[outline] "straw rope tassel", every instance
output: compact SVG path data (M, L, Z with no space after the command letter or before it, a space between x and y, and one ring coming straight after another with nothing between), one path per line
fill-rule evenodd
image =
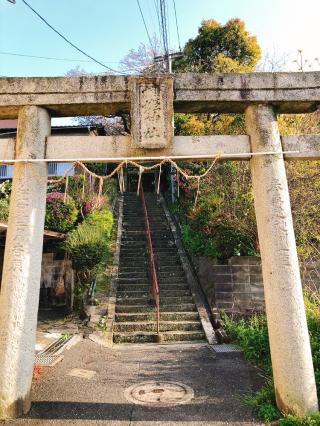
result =
M177 196L179 199L180 193L180 182L179 175L179 171L177 168L177 175L176 173L177 183Z
M158 183L157 186L157 195L159 195L160 189L160 184L162 169L161 163L160 162L159 169Z
M139 166L139 175L138 184L137 191L137 195L139 195L140 191L141 180L142 178L142 174L144 170L144 167L140 165Z
M120 172L121 176L122 188L122 192L125 192L125 187L124 174L123 167L121 167Z
M65 188L64 197L64 202L65 204L67 200L67 196L69 181L69 175L67 175L66 178Z
M85 191L86 176L86 172L84 170L83 178L83 182L82 189L81 197L82 201L84 199Z
M119 190L122 195L122 189L121 180L120 171L118 171L117 176L118 176Z
M198 200L198 199L200 191L200 179L201 179L199 175L197 178L197 189L194 205L195 208Z
M99 179L99 184L98 197L99 203L101 200L102 192L103 188L103 184L104 182L102 178Z

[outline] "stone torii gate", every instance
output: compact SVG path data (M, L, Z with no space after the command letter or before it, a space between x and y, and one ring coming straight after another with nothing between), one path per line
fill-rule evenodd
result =
M0 78L0 118L19 118L17 139L0 139L0 162L14 163L13 183L0 298L0 418L14 417L29 411L39 291L47 180L47 162L76 160L116 162L125 158L157 160L165 158L202 160L212 158L219 151L223 152L222 159L250 160L258 230L261 252L271 354L277 404L284 412L302 415L318 410L315 381L300 278L284 160L320 159L320 138L317 134L280 137L276 117L277 113L306 113L314 111L320 104L320 73L254 73L250 74L190 74L146 77L102 76L47 78ZM247 135L235 136L173 137L172 117L173 111L195 113L203 112L246 113ZM131 111L132 136L50 136L50 116L105 115Z

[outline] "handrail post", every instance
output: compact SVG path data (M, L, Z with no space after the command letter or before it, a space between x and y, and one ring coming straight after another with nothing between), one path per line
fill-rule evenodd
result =
M146 237L149 267L152 286L153 294L153 300L155 304L156 308L156 320L157 338L158 343L161 341L160 334L160 318L159 295L159 289L156 268L151 236L150 225L145 200L143 188L142 183L140 183L139 191L141 199L144 217L146 232Z

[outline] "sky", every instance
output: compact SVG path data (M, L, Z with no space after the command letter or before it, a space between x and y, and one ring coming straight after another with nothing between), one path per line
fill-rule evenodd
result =
M312 70L320 70L320 64L314 59L320 57L319 33L320 29L320 0L175 0L182 47L189 38L194 37L202 20L212 18L222 23L231 18L238 17L245 21L248 30L252 35L256 35L264 52L269 51L271 56L282 57L287 54L286 64L287 70L298 71L298 66L294 61L298 56L298 49L303 49L303 60L308 60ZM92 56L113 68L118 69L120 60L132 49L136 49L141 42L149 43L136 0L26 0L35 9L55 27L73 42ZM64 75L70 70L78 66L91 73L105 72L104 68L92 62L80 62L88 60L51 30L19 0L14 5L5 0L0 0L0 76L51 76ZM140 0L149 34L158 33L157 16L155 10L155 0ZM169 9L170 45L171 49L178 49L178 41L174 18L173 0L167 0ZM2 52L18 54L64 58L69 60L48 60L8 55Z

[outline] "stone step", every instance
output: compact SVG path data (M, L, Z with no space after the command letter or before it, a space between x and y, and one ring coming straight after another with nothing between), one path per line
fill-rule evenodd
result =
M171 297L171 296L168 297L160 296L160 306L170 305L185 304L192 303L193 299L191 295L186 295L188 296L175 297L175 296ZM147 294L147 296L146 297L142 297L134 298L133 297L129 298L124 297L124 298L117 296L116 303L119 306L124 305L128 306L137 305L144 305L142 304L148 305L148 303L150 299Z
M129 332L127 333L114 333L113 338L114 343L151 343L156 341L154 332ZM200 331L170 331L161 333L161 337L164 342L195 341L203 341L205 337L203 331L199 330Z
M145 229L141 230L127 230L122 232L122 236L129 237L145 238L146 234ZM161 230L167 230L168 234L168 236L172 236L172 235L168 227L161 227ZM157 237L157 231L151 231L155 233L154 237ZM163 235L166 236L166 234Z
M136 268L134 266L130 267L128 266L124 267L120 266L118 273L118 279L123 280L129 278L130 280L134 278L139 278L142 282L146 282L150 281L149 276L149 265L147 264L142 267ZM164 271L163 267L157 267L157 275L158 281L162 283L167 281L172 282L173 279L177 284L178 282L183 283L187 281L184 274L183 269L177 269L175 274L173 271Z
M155 252L155 257L158 263L163 263L170 262L174 263L177 262L181 263L180 257L178 255L166 256L159 256L157 252Z
M181 265L182 264L172 265L165 265L157 263L157 272L160 273L184 273L184 271Z
M185 283L187 282L185 277L158 277L158 282L160 286L163 284L172 284Z
M139 284L135 283L132 283L128 284L122 284L118 286L118 292L125 291L142 291L146 292L150 290L151 288L151 283ZM189 290L189 285L185 283L179 284L180 283L172 285L173 284L163 284L159 285L160 293L161 294L166 291L185 290Z
M164 244L164 243L168 244L168 242L173 242L173 240L172 235L166 235L164 230L160 230L158 235L151 235L153 245L156 246L160 243L160 244ZM145 233L141 235L136 233L129 236L126 232L126 234L122 235L121 243L135 243L146 242L146 235Z
M146 258L139 256L139 258L131 257L125 258L127 257L123 257L120 259L119 266L119 271L120 269L121 268L131 268L136 266L138 268L148 268L148 263L147 258Z
M118 276L119 279L126 278L139 278L143 280L146 279L148 279L148 274L146 270L144 269L141 271L129 272L125 272L119 271Z
M122 298L140 298L147 297L152 291L152 289L150 285L149 288L145 290L118 290L117 293L117 297ZM163 290L165 289L161 288L160 298L164 298L172 296L173 297L177 297L190 296L191 294L189 289L169 289Z
M127 267L128 270L132 268L148 269L149 268L147 259L137 259L133 258L131 259L129 258L127 259L124 258L120 260L119 265L119 271L120 269L125 271Z
M199 320L199 316L198 312L160 312L160 321L195 321ZM156 315L153 311L149 313L116 313L115 318L116 322L134 322L138 321L138 322L154 320L156 319Z
M117 313L138 313L140 312L147 313L151 311L154 312L155 308L154 306L150 305L143 304L141 305L122 305L116 304L116 305L115 309ZM186 303L188 304L170 305L161 305L160 307L160 311L163 312L197 312L196 307L194 303Z
M169 271L159 270L157 276L158 274L158 278L163 278L161 277L168 278L176 277L179 278L185 278L185 275L183 269L175 268L175 270L173 271Z
M145 285L152 284L147 280L141 280L141 278L137 278L133 277L127 278L119 277L121 278L117 278L118 285L129 284L138 284Z
M127 261L146 262L147 260L147 250L146 250L142 252L138 250L130 252L125 252L121 251L120 254L120 258L119 256L120 263L127 262Z
M177 248L175 247L171 247L165 248L162 247L158 248L156 255L157 256L165 255L166 256L173 255L177 255Z
M138 254L145 253L147 247L145 242L144 245L141 245L133 247L127 245L121 244L120 247L120 255L123 254Z
M133 248L127 249L129 248L122 247L120 251L120 258L123 257L127 258L128 257L135 257L138 259L142 257L145 257L147 252L146 247L143 249L136 247L138 248Z
M148 270L148 264L147 262L139 265L132 263L132 265L128 265L128 263L124 261L122 266L121 262L119 268L119 273L132 273L137 272L139 273L144 272ZM124 264L126 266L123 266Z
M113 331L122 333L127 332L143 331L152 332L150 331L156 332L157 326L156 321L147 321L139 322L118 322L114 323L113 327ZM161 321L159 325L160 325L160 332L173 331L196 331L201 330L201 323L198 321Z
M133 247L146 247L146 242L145 240L133 241L125 241L121 240L120 249L122 249L122 247L130 248Z
M179 258L168 258L168 259L161 260L163 259L157 259L156 262L158 266L164 267L168 267L181 266L181 262Z

